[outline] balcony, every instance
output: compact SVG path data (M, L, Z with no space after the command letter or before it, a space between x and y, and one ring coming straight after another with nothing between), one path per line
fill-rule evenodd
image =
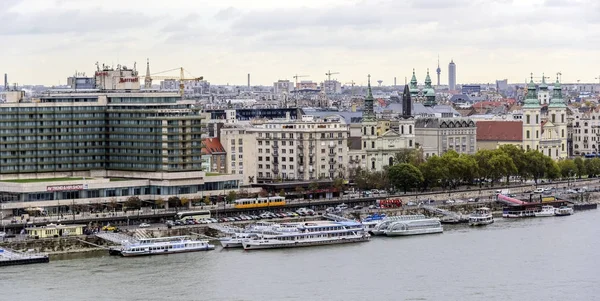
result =
M328 156L330 157L334 157L337 155L334 153L330 153L332 152L328 153Z
M276 144L273 144L272 148L274 149L278 149L280 147Z
M304 145L302 143L298 143L298 145L297 143L298 149L304 149Z

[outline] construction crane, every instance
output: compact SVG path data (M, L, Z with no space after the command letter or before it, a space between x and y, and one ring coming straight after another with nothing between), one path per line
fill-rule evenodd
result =
M182 100L184 97L184 81L200 81L204 79L203 76L197 77L192 76L187 78L185 77L185 73L190 74L182 67L177 68L156 73L155 74L139 76L141 78L150 78L150 82L155 79L170 80L179 80L179 90ZM180 71L179 77L175 76L170 76L158 75L167 72L172 72L173 71Z
M324 75L328 76L328 81L331 81L331 75L339 74L339 72L331 72L330 70Z
M353 97L354 95L354 87L355 83L356 82L353 81L345 83L346 85L350 84L351 86L351 92Z
M292 77L295 79L295 105L297 108L298 104L298 78L307 77L310 75L299 75L297 74Z

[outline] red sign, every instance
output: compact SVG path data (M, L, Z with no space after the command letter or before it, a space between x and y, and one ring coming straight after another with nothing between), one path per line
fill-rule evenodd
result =
M108 76L108 72L98 72L98 71L94 74L97 76Z
M135 77L133 78L120 78L119 82L121 83L130 82L138 82L139 80L139 78Z

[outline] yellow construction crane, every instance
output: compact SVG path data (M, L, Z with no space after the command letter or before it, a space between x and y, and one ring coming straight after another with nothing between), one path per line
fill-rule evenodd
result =
M324 75L328 76L328 80L331 81L331 75L339 74L339 72L331 72L330 70Z
M149 78L150 86L152 80L156 79L169 80L179 80L179 91L183 100L184 97L184 81L200 81L204 79L203 76L197 77L190 77L186 78L184 73L189 73L182 67L178 68L172 69L149 75L139 76L141 78ZM172 72L173 71L180 71L179 77L175 76L170 76L158 75L167 72Z

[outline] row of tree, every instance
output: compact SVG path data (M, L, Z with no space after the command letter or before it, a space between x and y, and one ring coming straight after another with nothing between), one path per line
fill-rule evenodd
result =
M394 165L387 167L382 171L370 171L358 169L351 173L352 179L360 189L386 189L393 188L408 191L414 189L424 190L439 187L446 189L453 189L460 185L483 185L488 182L491 186L499 182L504 182L508 183L511 178L523 181L531 179L537 184L540 179L546 179L553 180L563 178L589 176L595 176L600 174L600 158L586 159L579 158L556 161L538 151L532 150L526 151L514 145L504 145L494 150L480 150L475 155L459 154L452 150L445 153L441 156L434 156L424 160L422 153L416 150L408 150L400 152L395 155Z

